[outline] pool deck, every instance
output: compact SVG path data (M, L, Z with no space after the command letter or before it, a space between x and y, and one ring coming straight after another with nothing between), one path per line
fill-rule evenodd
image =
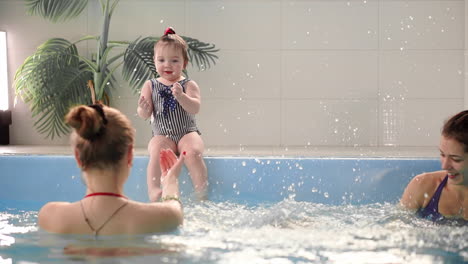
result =
M333 147L315 146L293 147L272 147L256 146L226 147L207 147L203 156L210 157L221 157L225 156L238 157L324 157L364 157L409 158L437 158L439 154L437 146L431 147L395 147L391 146L385 147ZM22 145L8 145L4 146L0 146L0 155L72 155L71 146L44 146ZM146 148L135 148L135 155L148 155Z

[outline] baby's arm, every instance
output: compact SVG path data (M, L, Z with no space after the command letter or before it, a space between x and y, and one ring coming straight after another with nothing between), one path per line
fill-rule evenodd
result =
M184 110L191 114L196 114L199 112L201 103L200 90L197 84L193 81L189 81L186 85L186 92L184 93L182 92L182 88L178 82L173 85L172 91L178 103L182 106Z
M141 91L140 97L138 101L138 105L137 112L140 117L146 119L150 117L152 113L153 109L153 104L151 98L152 98L151 93L151 81L147 80L149 81L146 81Z

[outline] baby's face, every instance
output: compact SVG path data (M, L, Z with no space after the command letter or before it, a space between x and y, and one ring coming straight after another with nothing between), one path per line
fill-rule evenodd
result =
M173 45L157 45L155 48L155 54L154 61L158 74L163 78L169 81L178 81L185 67L185 63L182 52L174 47Z

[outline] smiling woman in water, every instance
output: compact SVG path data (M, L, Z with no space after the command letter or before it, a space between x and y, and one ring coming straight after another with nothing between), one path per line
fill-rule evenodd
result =
M406 208L416 210L419 216L438 222L446 220L468 220L468 111L462 111L452 117L444 124L441 135L439 147L442 170L420 174L413 178L406 188L400 202Z

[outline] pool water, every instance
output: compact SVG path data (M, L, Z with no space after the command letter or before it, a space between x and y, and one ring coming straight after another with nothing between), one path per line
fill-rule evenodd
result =
M178 231L165 234L151 234L129 237L104 237L96 241L89 237L52 235L38 230L36 222L37 218L37 211L22 211L8 208L0 212L0 263L200 263L456 263L468 263L468 226L436 225L426 220L415 217L413 213L404 210L392 203L356 205L349 204L333 205L295 201L293 196L280 202L249 205L232 202L202 202L184 201L185 223ZM91 252L68 255L64 253L64 247L85 248L132 248L131 252L119 250L121 256Z
M38 230L36 222L38 209L48 201L75 201L81 199L85 191L79 170L72 156L0 155L0 264L21 263L234 263L286 264L293 263L363 263L378 264L401 263L468 263L468 226L436 225L396 206L407 183L417 174L441 169L438 158L352 158L205 157L209 175L209 201L199 202L192 200L193 189L187 171L183 170L180 178L181 194L184 206L185 222L177 231L165 234L101 237L96 242L93 237L53 235ZM137 156L124 193L133 200L147 202L146 177L147 156Z

